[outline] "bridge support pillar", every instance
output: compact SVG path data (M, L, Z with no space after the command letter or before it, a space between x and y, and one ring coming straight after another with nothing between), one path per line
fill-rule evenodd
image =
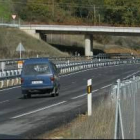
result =
M85 56L93 56L93 35L86 34L85 37Z

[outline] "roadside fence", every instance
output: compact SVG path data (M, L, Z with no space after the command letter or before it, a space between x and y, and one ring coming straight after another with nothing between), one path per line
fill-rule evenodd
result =
M139 120L140 114L140 78L138 75L137 77L133 76L134 77L128 80L120 81L120 79L117 80L117 84L112 87L112 91L111 93L114 100L116 104L116 113L115 124L114 139L139 139L140 137L140 118Z

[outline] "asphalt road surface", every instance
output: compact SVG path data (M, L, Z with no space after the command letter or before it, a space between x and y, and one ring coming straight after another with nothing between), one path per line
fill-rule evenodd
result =
M93 103L97 103L99 98L108 96L110 92L111 85L116 82L117 78L123 80L123 79L133 77L131 76L135 74L139 74L140 68L140 64L133 64L129 65L124 65L107 67L95 68L89 70L71 74L60 77L61 82L61 86L60 95L57 97L53 97L46 95L36 95L29 99L23 99L22 96L20 86L12 88L0 90L0 138L6 139L7 138L11 139L22 138L32 138L49 131L64 124L69 122L81 113L85 113L87 110L87 106L86 87L88 79L92 78L93 84L93 90L92 95L93 99Z

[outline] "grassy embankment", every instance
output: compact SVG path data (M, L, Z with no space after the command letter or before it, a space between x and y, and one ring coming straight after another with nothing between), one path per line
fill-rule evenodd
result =
M22 57L25 58L32 57L36 57L38 53L39 56L50 57L55 56L53 57L64 56L68 56L68 54L66 53L64 53L53 47L47 43L41 40L38 40L23 32L17 29L11 28L2 28L1 26L0 31L0 58L19 58L19 52L16 52L16 48L21 41L25 49L25 52L22 53Z

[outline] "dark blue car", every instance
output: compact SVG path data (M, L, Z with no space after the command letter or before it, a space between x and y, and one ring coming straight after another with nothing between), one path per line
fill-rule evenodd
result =
M22 93L25 99L26 98L30 98L31 96L31 94L43 94L47 93L52 95L53 96L58 96L59 94L60 85L59 80L59 72L57 68L54 63L49 60L46 58L32 58L24 61L23 68L21 75L21 85Z

